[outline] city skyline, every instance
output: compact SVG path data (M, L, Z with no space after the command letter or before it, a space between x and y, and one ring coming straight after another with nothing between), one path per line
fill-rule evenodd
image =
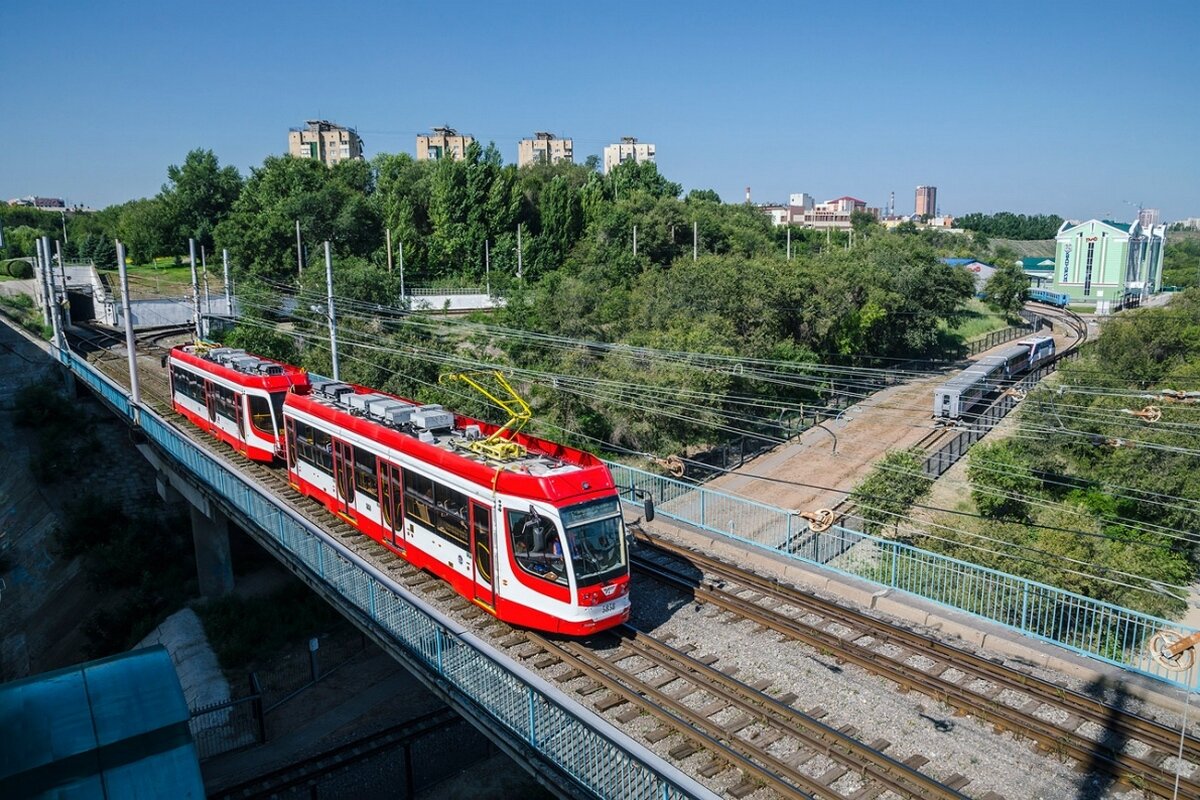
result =
M750 185L754 202L783 202L794 191L830 198L850 194L882 208L893 190L903 215L918 185L936 186L942 212L1056 213L1069 218L1136 216L1138 205L1160 208L1166 221L1200 214L1200 167L1193 155L1200 113L1175 86L1200 63L1190 43L1200 31L1200 15L1186 3L1172 1L1138 17L1121 4L922 5L919 10L884 3L750 12L716 4L671 5L640 10L636 23L615 29L582 9L526 18L507 6L466 4L451 24L432 9L395 10L383 4L360 3L355 12L313 28L305 4L212 4L213 29L198 28L183 9L138 2L105 9L69 0L53 6L19 6L0 12L11 30L54 32L52 36L18 36L2 56L16 80L5 100L24 130L21 148L0 149L0 197L56 196L97 208L156 193L191 148L209 148L244 175L269 155L285 155L287 130L311 119L331 119L359 131L365 155L413 151L414 137L446 123L500 149L505 162L514 164L517 142L543 129L573 139L577 164L627 135L655 144L662 174L690 189L715 189L726 202L739 202ZM331 59L327 68L295 57L295 46L312 38ZM413 79L433 60L456 65L436 80ZM917 63L914 46L937 55ZM164 36L163 31L185 31L191 39Z

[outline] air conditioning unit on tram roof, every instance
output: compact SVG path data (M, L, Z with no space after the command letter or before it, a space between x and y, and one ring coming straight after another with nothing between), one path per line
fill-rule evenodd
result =
M381 396L380 399L375 399L367 402L367 411L369 416L385 423L400 424L407 422L414 406L389 397ZM399 417L399 422L394 421L392 417L393 412ZM409 413L403 413L407 408Z
M354 390L347 384L336 381L329 380L311 381L312 391L316 394L323 396L336 402L340 402L342 396L346 394L352 394Z
M229 366L237 370L248 373L256 372L259 364L261 363L259 359L253 356L245 355L241 355L230 359Z
M348 404L351 408L366 412L371 402L388 399L384 395L373 393L362 393L360 394L353 394L349 396L347 400Z
M235 352L233 348L225 347L221 347L208 350L204 355L209 359L221 363L227 354Z
M441 405L424 405L416 408L412 415L412 423L418 428L429 430L449 429L453 426L454 416Z
M242 349L228 348L220 348L211 352L219 363L227 365L235 358L245 356L246 352Z

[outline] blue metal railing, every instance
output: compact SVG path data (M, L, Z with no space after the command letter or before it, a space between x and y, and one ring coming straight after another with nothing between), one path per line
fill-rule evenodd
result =
M797 513L649 472L617 462L606 461L627 503L640 506L643 491L654 498L657 514L801 561L903 591L992 621L1090 657L1179 686L1200 689L1200 677L1190 686L1152 659L1145 645L1153 633L1166 628L1192 634L1193 628L1026 579L840 526L815 534Z
M566 696L532 674L509 665L508 659L482 640L402 592L385 575L344 546L290 511L284 504L197 446L154 412L134 405L124 390L76 354L55 352L55 357L124 416L136 422L148 438L250 520L284 550L386 632L411 656L454 686L457 692L600 798L643 798L647 800L672 800L693 797L714 798L718 797L597 717L572 706Z

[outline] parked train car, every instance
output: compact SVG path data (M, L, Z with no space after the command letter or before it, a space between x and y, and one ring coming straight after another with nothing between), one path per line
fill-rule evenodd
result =
M405 399L314 377L309 394L288 394L283 408L289 483L300 492L320 500L331 511L406 560L447 580L458 593L501 619L522 626L573 635L592 633L624 622L630 614L628 557L620 502L608 467L591 454L520 434L514 440L525 448L525 455L500 461L470 450L470 443L494 433L498 428L434 406L421 406Z
M1028 288L1026 294L1027 299L1031 301L1038 302L1054 306L1060 308L1064 308L1069 304L1070 298L1068 294L1041 288Z
M285 395L292 391L308 391L308 376L301 368L247 354L244 350L199 344L174 347L167 356L167 363L173 407L197 426L229 444L238 452L253 460L267 462L283 457L283 408Z
M959 420L983 399L1007 385L1020 376L1033 370L1051 360L1055 353L1055 340L1051 337L1033 337L1001 350L998 354L981 359L935 390L933 404L934 419Z

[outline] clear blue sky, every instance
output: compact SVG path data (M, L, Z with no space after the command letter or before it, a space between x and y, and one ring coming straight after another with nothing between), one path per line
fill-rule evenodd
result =
M1193 0L1161 2L895 2L449 3L266 1L55 2L5 2L0 10L7 146L0 147L0 199L39 193L97 207L158 192L170 163L180 163L188 150L203 146L245 173L268 155L286 152L286 130L317 116L359 128L367 153L413 151L415 134L442 123L497 144L507 161L516 161L516 140L542 129L573 137L578 161L627 134L656 144L661 172L689 188L715 188L726 201L739 200L748 184L757 203L805 190L821 199L850 194L881 206L895 190L897 211L911 214L916 184L935 184L944 213L1005 210L1129 218L1136 203L1161 208L1166 219L1200 215L1200 4Z

